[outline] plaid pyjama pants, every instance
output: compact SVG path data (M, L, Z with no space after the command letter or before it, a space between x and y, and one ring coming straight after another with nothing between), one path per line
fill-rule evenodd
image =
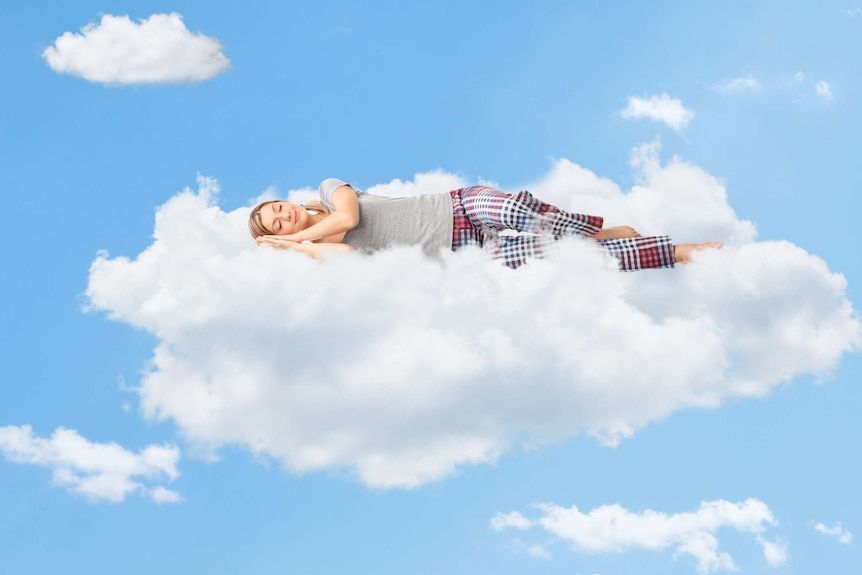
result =
M575 234L589 239L602 228L604 218L567 212L537 199L525 190L513 195L483 186L472 186L451 191L454 218L452 247L453 252L471 245L482 247L492 258L502 260L508 267L517 268L531 258L543 258L556 240ZM621 271L627 271L674 266L674 249L669 235L601 240L594 240L618 260ZM505 230L528 233L515 235L499 234Z

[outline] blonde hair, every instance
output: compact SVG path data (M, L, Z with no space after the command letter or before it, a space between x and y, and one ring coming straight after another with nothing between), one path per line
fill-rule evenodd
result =
M254 207L250 213L248 222L249 230L253 238L265 235L271 235L273 232L264 227L261 220L260 211L264 206L278 200L269 200L261 203ZM332 212L318 200L312 200L301 206L312 212L328 214Z

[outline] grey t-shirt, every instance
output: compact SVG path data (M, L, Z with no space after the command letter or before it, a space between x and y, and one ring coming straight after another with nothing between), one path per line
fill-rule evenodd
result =
M354 189L359 202L360 216L359 224L345 234L343 242L361 251L370 252L397 245L421 245L426 254L433 257L438 256L442 248L451 249L453 228L453 216L451 195L447 193L427 194L417 196L396 198L373 195ZM336 178L328 178L320 184L319 190L321 201L330 210L335 211L332 201L332 195L339 186L350 185Z

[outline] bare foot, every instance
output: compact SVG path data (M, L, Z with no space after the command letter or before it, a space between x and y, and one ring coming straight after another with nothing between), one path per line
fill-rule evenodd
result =
M693 262L693 252L704 249L719 249L723 247L722 242L703 242L705 243L683 244L675 245L674 247L675 263L685 264Z

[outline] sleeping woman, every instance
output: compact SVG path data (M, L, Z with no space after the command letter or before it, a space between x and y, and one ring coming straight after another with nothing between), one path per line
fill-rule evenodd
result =
M514 269L533 258L544 258L555 241L576 235L594 241L618 260L620 270L631 271L652 268L672 268L677 263L690 263L694 251L706 248L720 248L722 244L718 242L673 245L669 236L642 236L629 226L603 228L603 217L567 212L537 199L526 191L511 195L486 186L471 186L442 193L396 198L373 195L358 190L341 180L330 177L319 185L320 199L303 205L285 201L266 201L254 207L249 215L249 228L257 243L301 252L313 257L354 250L371 252L398 245L420 245L428 256L436 256L443 248L457 251L468 246L479 246L491 257Z

